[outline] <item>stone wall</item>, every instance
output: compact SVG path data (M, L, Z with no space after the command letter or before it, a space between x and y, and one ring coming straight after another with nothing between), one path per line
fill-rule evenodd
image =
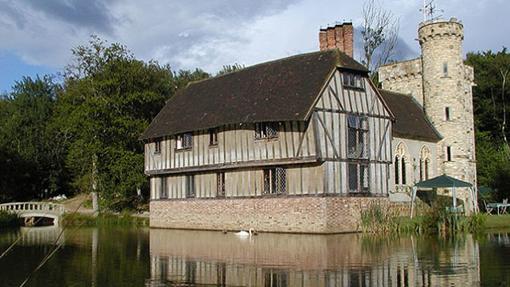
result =
M416 59L394 63L383 66L380 67L378 71L379 79L381 82L383 90L384 89L392 91L411 95L420 105L423 105L422 81L422 66L421 57Z
M391 205L387 197L354 197L332 196L282 196L278 197L241 198L229 199L194 199L172 200L155 200L150 202L150 226L157 228L218 230L247 230L251 228L261 232L317 233L331 233L354 232L360 231L360 211L368 208L371 204L376 203L386 206ZM407 215L409 211L407 207L400 207Z

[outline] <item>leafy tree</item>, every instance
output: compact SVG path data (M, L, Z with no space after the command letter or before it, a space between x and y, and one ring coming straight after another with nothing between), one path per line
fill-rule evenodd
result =
M476 86L473 87L473 100L475 120L476 136L476 144L478 179L479 185L489 186L496 190L498 199L507 198L510 194L510 187L507 182L510 178L510 155L508 141L509 132L507 126L507 110L508 88L506 86L510 77L509 73L510 67L510 55L505 47L500 51L495 53L491 51L472 53L467 54L466 64L474 67Z
M89 192L96 186L104 205L117 209L128 207L137 197L138 190L147 193L147 181L143 173L143 144L137 139L164 104L175 92L173 74L167 66L161 66L154 62L144 62L136 59L124 46L113 44L107 46L105 42L93 36L88 46L80 46L72 50L74 58L72 64L66 67L64 87L65 91L59 99L58 103L56 123L62 138L68 141L66 165L72 172L72 184L78 191Z
M218 76L237 71L244 69L246 67L243 65L241 65L237 63L232 64L234 65L224 65L221 70L218 71L216 75Z
M65 171L63 167L63 159L61 151L57 148L58 142L52 138L50 129L48 124L53 115L57 95L61 90L59 85L55 84L50 76L34 78L25 77L20 81L16 82L11 93L0 101L0 148L3 152L1 158L5 170L1 173L10 179L2 179L3 191L10 193L9 199L20 198L29 199L37 196L40 197L65 192Z

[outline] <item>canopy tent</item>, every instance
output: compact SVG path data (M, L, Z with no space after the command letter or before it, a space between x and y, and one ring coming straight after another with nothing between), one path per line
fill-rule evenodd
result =
M419 182L415 184L412 191L411 208L411 217L413 216L414 206L414 202L416 198L416 193L418 188L428 188L432 189L443 188L447 188L452 189L453 207L455 211L457 207L456 192L456 188L469 188L471 198L475 211L477 210L476 195L473 190L473 184L460 180L454 178L444 174L434 178Z

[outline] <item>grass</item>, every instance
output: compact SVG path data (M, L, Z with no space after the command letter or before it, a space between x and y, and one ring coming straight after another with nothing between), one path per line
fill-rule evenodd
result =
M9 213L4 211L0 211L0 228L9 227L16 227L20 225L20 221L18 216L15 214Z
M509 228L510 228L510 214L505 214L503 215L488 215L486 216L486 220L485 227L488 229Z
M432 233L446 234L461 233L476 233L484 230L487 226L487 220L489 216L482 214L474 214L470 216L466 216L449 212L447 208L449 202L441 200L437 200L426 212L413 218L399 216L396 212L377 204L373 204L366 209L361 211L361 225L363 233L384 234L417 233L417 234ZM508 216L506 221L499 219L492 219L488 226L496 228L507 226L510 221L510 216Z
M102 213L97 216L92 215L75 213L76 214L65 214L61 221L64 226L127 226L149 226L149 219L147 218L136 217L131 215L130 213L122 213L118 214L110 213Z

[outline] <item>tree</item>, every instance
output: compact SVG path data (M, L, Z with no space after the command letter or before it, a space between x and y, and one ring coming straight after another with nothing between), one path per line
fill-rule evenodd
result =
M9 199L30 199L36 197L48 196L65 192L65 173L62 150L58 149L59 141L54 140L49 123L53 116L57 95L61 92L61 87L53 82L52 77L48 76L40 77L38 76L34 79L25 76L21 81L16 82L11 93L0 101L0 148L3 152L0 165L7 168L1 173L4 175L8 174L9 178L1 180L4 191L10 191Z
M145 62L138 60L121 44L112 44L108 46L106 42L93 36L88 46L79 46L72 50L74 58L72 64L66 67L64 85L65 91L59 99L56 120L61 137L68 140L66 163L72 174L72 184L75 189L82 192L91 192L94 185L100 193L101 205L118 210L131 206L137 198L137 190L148 193L147 181L143 173L143 145L138 138L165 103L175 92L175 82L171 70L166 66L161 66L155 62Z
M232 64L234 65L223 65L222 69L217 72L216 76L218 76L234 72L241 70L245 68L245 66L237 63Z
M497 197L501 199L510 195L510 186L508 186L508 179L510 179L510 157L508 141L509 132L506 127L507 123L506 114L506 103L508 96L508 90L506 84L508 80L510 65L510 55L504 47L501 51L495 53L491 51L472 53L467 54L466 64L474 67L476 86L473 87L473 103L475 120L476 138L476 149L478 180L480 185L489 186L497 191Z
M379 67L391 61L394 55L398 37L399 26L398 21L389 10L384 10L380 3L375 0L366 0L363 6L362 12L363 24L361 32L362 36L363 48L362 63L366 66L368 70L377 71ZM373 78L376 73L372 73Z

